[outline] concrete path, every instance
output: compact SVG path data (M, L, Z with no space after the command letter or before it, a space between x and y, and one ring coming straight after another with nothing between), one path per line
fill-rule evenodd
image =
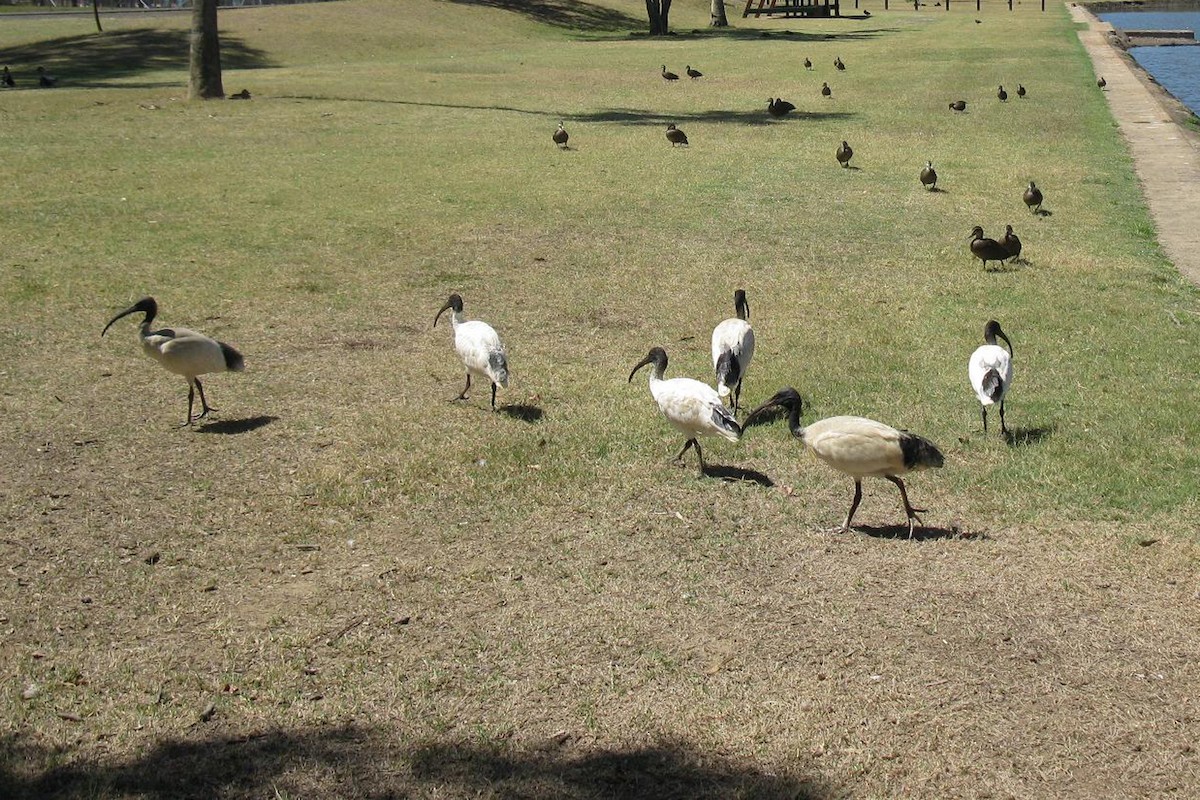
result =
M1112 25L1101 21L1081 6L1072 5L1068 8L1074 21L1090 25L1078 34L1092 60L1097 76L1105 77L1107 102L1121 132L1128 143L1157 231L1157 237L1167 256L1185 277L1200 286L1200 138L1182 129L1174 120L1168 108L1172 100L1144 76L1124 51L1108 42Z

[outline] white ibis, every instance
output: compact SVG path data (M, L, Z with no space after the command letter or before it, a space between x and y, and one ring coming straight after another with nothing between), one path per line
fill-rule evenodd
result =
M848 168L849 164L854 152L844 139L835 152L835 156L840 165L844 168Z
M664 63L661 68L661 73L663 78L668 81L677 81L680 77L675 73L668 71Z
M999 242L993 239L984 237L984 232L981 226L975 226L971 231L970 250L974 256L981 259L986 271L988 261L997 261L1001 263L1011 257L1011 253Z
M1041 210L1041 206L1043 202L1043 194L1033 181L1030 181L1027 188L1023 193L1023 201L1030 210L1035 213Z
M743 425L748 428L759 417L775 407L782 407L789 412L788 420L790 431L828 465L852 478L855 483L855 493L844 523L839 530L848 531L862 496L862 478L879 477L887 479L898 487L905 509L910 539L916 522L923 524L917 514L925 511L910 505L901 475L911 471L943 467L944 457L935 445L923 437L897 429L871 419L853 416L835 416L818 421L807 427L801 425L802 399L794 388L786 387L753 411Z
M981 405L984 434L987 434L987 410L990 405L999 405L1002 433L1007 433L1004 412L1004 399L1010 387L1013 375L1011 343L996 320L990 320L986 325L984 331L985 344L977 348L971 355L968 365L968 373L971 384ZM1008 351L997 345L997 337L1003 340L1008 347Z
M553 142L562 149L567 149L568 145L569 135L564 126L564 123L560 121L558 128L552 135Z
M455 349L466 369L467 374L465 387L456 400L467 400L473 376L491 383L491 407L495 412L497 385L507 388L509 373L506 351L496 331L487 323L476 320L466 321L463 316L463 300L459 294L455 293L450 295L444 306L438 311L433 324L435 328L442 313L452 309L451 319L454 332Z
M703 382L687 378L663 379L669 358L662 347L653 347L645 358L634 367L629 376L629 383L638 370L647 365L653 365L649 380L650 391L661 412L673 426L687 437L684 447L674 460L680 463L689 448L695 447L699 461L700 476L704 475L704 461L698 438L702 436L719 436L735 442L740 438L741 429L733 415L723 404L717 391Z
M673 147L679 145L689 146L688 138L684 132L678 128L672 123L667 126L665 137L671 142Z
M755 335L749 321L749 308L744 290L738 288L734 294L734 306L736 318L725 319L716 326L712 334L712 356L717 382L717 393L723 399L728 397L732 387L734 397L733 410L735 414L738 410L743 379L754 355Z
M932 191L936 191L937 178L937 174L931 162L927 160L926 165L922 169L919 176L921 184L928 187Z
M158 306L153 297L145 297L110 320L102 332L102 337L115 322L125 316L140 312L144 314L138 334L144 352L157 361L167 370L185 378L189 385L187 426L202 418L215 409L207 404L203 388L198 376L209 373L228 371L239 372L244 369L244 357L232 346L186 328L168 328L152 331L150 327L157 314ZM193 419L192 413L195 395L198 391L202 405L202 412Z

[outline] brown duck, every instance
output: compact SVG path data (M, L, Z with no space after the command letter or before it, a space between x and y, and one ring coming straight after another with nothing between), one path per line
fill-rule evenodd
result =
M920 182L925 186L929 187L931 191L936 191L937 174L934 169L931 161L927 161L925 166L920 173Z
M1002 263L1011 256L1008 250L1000 243L992 239L984 237L982 226L975 226L971 233L970 249L973 255L981 260L986 270L988 261L996 261Z
M668 124L666 131L666 138L671 142L673 147L677 145L689 146L688 138L685 133L673 124Z
M1033 181L1030 181L1027 188L1023 194L1023 200L1026 205L1032 212L1036 213L1040 211L1043 200L1043 194Z
M835 154L838 161L843 168L847 168L853 155L853 150L844 139L841 144L837 149Z

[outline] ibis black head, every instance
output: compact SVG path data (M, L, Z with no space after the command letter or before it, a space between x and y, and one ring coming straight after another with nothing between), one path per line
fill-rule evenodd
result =
M631 382L635 373L643 367L652 364L654 365L654 374L661 379L664 373L668 363L668 357L666 351L661 347L655 346L650 349L646 357L636 364L630 374L627 382Z
M141 312L145 314L143 324L150 324L156 316L158 308L154 297L144 297L135 304L113 317L107 324L102 332L102 337L107 331L117 320L134 313Z
M735 312L740 319L749 321L750 311L745 291L741 288L734 291L734 302Z
M747 428L773 408L781 407L788 411L789 425L794 434L801 430L799 422L803 405L801 397L793 387L785 387L752 411L743 422L743 429Z
M995 320L989 320L985 326L984 333L984 339L987 344L995 345L997 337L1003 340L1009 349L1010 358L1013 354L1013 349L1010 341L1001 328L1000 323Z
M463 312L463 300L458 293L451 294L446 302L436 315L433 326L436 327L438 320L443 312L447 310L452 310L455 314Z

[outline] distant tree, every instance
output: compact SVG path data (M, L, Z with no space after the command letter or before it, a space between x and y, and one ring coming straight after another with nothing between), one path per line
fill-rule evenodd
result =
M724 0L712 0L710 10L710 27L725 27L729 25L726 15Z
M650 35L655 36L667 35L669 31L669 11L672 0L645 0L650 26Z
M189 99L207 99L224 97L220 59L220 48L217 18L217 0L194 0L190 37L189 72Z

